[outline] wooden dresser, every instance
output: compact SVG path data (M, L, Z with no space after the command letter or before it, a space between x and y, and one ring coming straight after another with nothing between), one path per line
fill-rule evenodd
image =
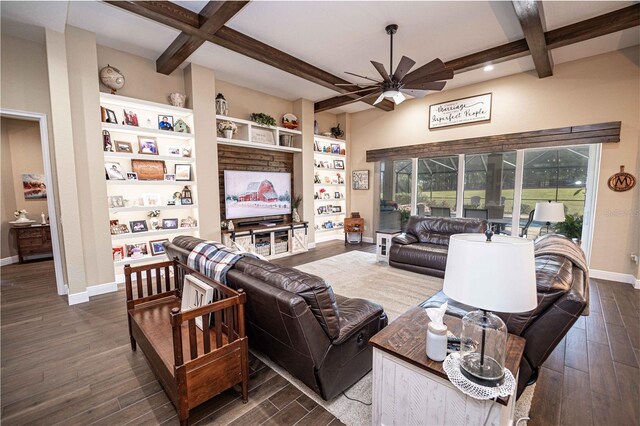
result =
M49 254L53 257L50 229L50 225L31 225L33 226L16 227L12 227L12 232L16 238L19 258L19 263L24 263L25 257L26 256Z

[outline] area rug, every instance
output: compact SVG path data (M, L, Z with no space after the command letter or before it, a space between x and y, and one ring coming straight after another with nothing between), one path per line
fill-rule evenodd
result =
M369 299L383 306L390 322L409 309L423 301L441 289L444 280L398 269L376 261L376 255L372 253L352 251L299 266L295 269L322 277L332 285L334 292L342 296ZM255 353L262 361L348 426L369 426L372 422L371 406L372 396L372 372L368 374L341 395L330 401L325 401L300 381L262 354ZM528 417L535 385L529 387L516 403L515 420ZM519 426L527 423L520 421Z

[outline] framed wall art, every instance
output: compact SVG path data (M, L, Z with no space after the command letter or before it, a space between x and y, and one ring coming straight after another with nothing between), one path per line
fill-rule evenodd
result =
M133 172L137 173L138 180L158 180L163 181L166 171L165 162L161 160L144 160L132 159L131 162Z
M352 172L352 189L357 190L369 190L369 170L358 170Z
M492 93L488 93L475 96L449 101L429 106L429 129L434 129L452 126L489 121L491 120L491 113Z

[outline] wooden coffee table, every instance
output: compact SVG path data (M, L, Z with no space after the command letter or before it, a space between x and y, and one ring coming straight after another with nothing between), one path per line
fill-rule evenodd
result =
M486 425L507 425L513 423L515 404L515 398L499 398L496 405L493 401L482 401L467 396L457 389L448 379L441 362L432 361L426 357L426 333L429 320L424 308L414 307L398 318L370 339L369 343L373 346L373 399L372 413L373 425L420 425L427 424L432 425L483 424L491 406L495 404ZM505 365L512 373L516 379L526 339L510 334L507 339L507 344ZM445 315L445 323L454 334L459 336L462 321L454 316Z

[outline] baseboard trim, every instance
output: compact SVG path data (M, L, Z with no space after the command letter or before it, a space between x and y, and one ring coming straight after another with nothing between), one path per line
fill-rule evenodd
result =
M362 240L363 242L368 243L374 243L374 241L372 237L363 237Z
M117 291L118 290L117 281L108 283L100 284L87 287L86 291L72 294L68 294L68 301L69 305L74 305L89 302L90 297Z
M632 274L626 274L615 272L598 270L596 269L590 269L589 273L591 278L601 279L618 282L626 283L632 285L635 289L640 289L640 279L636 279Z
M113 292L116 292L118 288L116 281L108 283L102 284L87 287L87 292L89 297L96 296L102 294Z
M314 242L309 242L308 245L308 249L311 249L316 247L316 243Z
M87 291L86 291L78 293L68 294L68 302L70 306L78 304L85 303L89 301L89 296Z
M3 258L0 259L0 266L4 266L16 263L20 262L19 261L19 256L17 255L15 256L14 256Z

